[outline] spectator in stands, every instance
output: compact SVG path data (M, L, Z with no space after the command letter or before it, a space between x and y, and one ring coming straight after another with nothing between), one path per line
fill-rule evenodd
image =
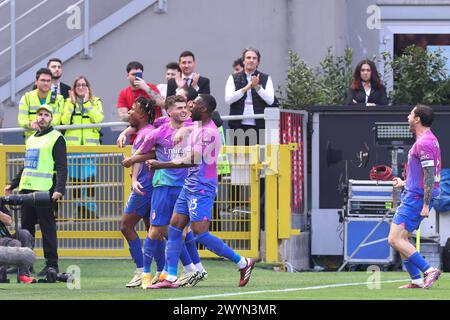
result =
M171 96L176 94L176 89L181 88L185 86L189 86L194 88L198 93L210 93L210 81L208 78L200 76L195 70L196 63L194 54L189 51L183 51L179 57L179 66L181 71L181 75L177 74L175 78L168 81L167 93L167 97Z
M234 60L232 67L233 67L233 74L237 74L243 71L244 69L244 65L241 57L237 58L239 59Z
M132 107L136 99L142 96L148 99L151 97L156 101L156 119L162 115L161 109L164 105L164 100L161 96L159 91L155 85L147 82L143 79L144 66L139 62L133 61L126 66L127 78L130 84L127 88L123 89L119 94L117 106L118 110L119 118L121 121L128 122L129 117L128 112ZM130 143L134 143L135 135L132 134Z
M60 124L61 113L62 113L64 106L64 97L51 90L52 72L46 68L42 68L37 71L35 85L36 85L36 89L25 93L22 97L19 104L18 123L22 128L27 129L38 130L39 128L36 118L36 113L39 107L43 105L48 105L52 107L52 125L55 126ZM25 131L24 135L26 140L32 135L34 134L34 131Z
M171 62L166 65L166 71L165 75L166 83L162 83L157 85L157 87L161 95L164 99L167 97L167 83L170 79L174 79L181 71L177 62Z
M260 54L258 50L254 48L246 48L243 52L242 57L244 66L244 70L238 73L230 75L227 81L225 91L225 102L230 105L230 115L242 115L251 116L257 114L263 114L266 107L271 107L275 100L273 83L270 76L257 70L260 62ZM243 120L233 120L229 121L229 125L230 129L241 129L245 132L249 130L257 130L253 132L257 139L252 138L253 141L245 141L245 145L252 144L259 144L259 131L265 128L265 124L263 119L245 119ZM235 146L238 141L235 133Z
M225 91L225 102L230 105L230 115L245 115L250 116L264 113L265 108L276 106L273 83L271 77L267 74L260 72L258 69L261 57L259 50L252 48L245 48L242 54L242 58L244 66L244 70L238 73L230 75L227 81ZM261 130L265 128L265 123L263 119L250 119L234 120L229 121L229 127L234 130L233 145L251 145L263 143L260 139ZM232 175L231 184L231 201L236 204L244 200L243 197L246 193L246 186L242 186L237 178ZM264 179L260 179L260 226L263 231L265 227L265 186ZM247 159L238 161L249 161Z
M355 69L351 88L348 90L346 104L351 105L357 104L369 106L382 105L387 105L388 101L385 86L383 85L374 62L367 59L359 62Z
M55 93L62 95L66 100L69 96L69 94L70 86L60 81L60 79L62 75L62 62L60 59L56 58L51 58L47 63L47 68L51 71L52 75L52 83L51 90L57 92Z
M66 99L63 113L61 119L62 124L67 125L75 125L101 123L104 118L102 103L100 99L94 95L90 84L86 77L80 76L75 79L72 89L69 93L70 98ZM76 153L69 156L68 176L72 179L74 186L73 198L82 200L77 203L77 212L79 218L97 218L94 188L89 186L95 182L96 171L95 158L91 158L91 154L81 153ZM64 135L68 146L97 146L101 144L101 135L100 128L85 128L83 129L76 129L66 130Z

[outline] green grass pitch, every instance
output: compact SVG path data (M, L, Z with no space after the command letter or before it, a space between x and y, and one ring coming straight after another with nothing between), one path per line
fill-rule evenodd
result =
M81 273L80 289L69 290L65 283L48 284L44 283L26 285L16 283L14 274L9 274L10 284L0 284L0 300L18 300L22 299L43 300L106 300L110 299L129 300L185 299L202 300L285 300L289 299L316 300L350 299L355 300L405 300L450 299L450 274L444 273L434 287L428 290L419 289L403 290L397 287L405 283L408 275L404 272L382 272L378 275L369 274L365 272L301 272L295 273L275 272L266 265L260 263L256 265L249 283L245 288L238 288L239 273L233 263L223 260L205 260L204 264L209 274L208 281L200 282L196 287L175 289L155 290L128 289L124 286L131 278L134 266L130 260L71 260L60 260L60 271L65 271L68 266L73 265L79 266ZM380 279L380 286L379 290L371 281L373 289L369 289L366 282L374 277ZM35 270L40 270L43 265L43 261L39 259L35 265Z

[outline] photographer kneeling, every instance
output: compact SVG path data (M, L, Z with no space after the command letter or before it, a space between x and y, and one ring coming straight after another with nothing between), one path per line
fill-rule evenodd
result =
M34 237L26 230L17 230L16 234L12 235L6 227L12 225L12 219L8 210L3 204L0 207L0 282L6 282L7 267L13 265L19 267L19 281L23 283L35 283L36 281L31 275L30 269L35 259L35 253L32 251L34 243Z

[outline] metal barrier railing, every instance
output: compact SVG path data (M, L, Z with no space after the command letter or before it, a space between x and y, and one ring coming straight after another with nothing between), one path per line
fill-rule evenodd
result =
M291 209L293 213L301 213L306 214L308 209L307 188L307 169L308 165L307 160L307 129L308 115L307 111L299 110L280 110L280 144L296 143L298 147L292 154L292 198Z
M66 194L63 200L59 202L57 219L58 235L58 252L61 257L129 257L128 245L120 231L121 216L130 192L131 181L129 169L124 169L120 163L123 157L131 154L131 147L120 149L114 146L68 146L68 169L69 173ZM231 174L222 177L219 187L220 191L215 203L211 227L211 231L217 234L227 243L243 255L256 258L259 254L259 146L245 147L235 147L227 146L224 151L229 155ZM23 165L25 146L0 146L0 164L4 163L5 173L0 176L0 185L5 186ZM42 235L38 228L36 234L36 254L42 257ZM147 235L142 222L137 227L138 234L143 238ZM199 250L202 257L215 257L214 253L204 250Z
M258 145L249 147L225 146L223 151L228 155L230 166L230 174L222 176L219 183L218 193L213 210L210 231L224 240L224 242L244 256L257 258L259 255L259 243L260 231L259 220L260 212L259 197L260 193L259 174L259 157L260 151ZM217 257L213 252L204 249L199 251L202 257Z
M120 231L121 216L130 192L131 180L129 169L124 169L121 164L123 157L131 155L131 147L122 148L120 149L115 146L68 146L68 179L64 199L58 203L57 217L58 237L58 252L61 257L124 257L129 255L127 244L124 240ZM5 173L0 176L0 185L5 185L19 170L23 166L24 146L0 146L0 163L4 163ZM38 256L42 256L42 234L37 227L36 238L36 252ZM136 226L141 234L145 234L145 226L141 224Z
M228 156L231 172L221 177L218 195L212 212L211 231L219 236L229 245L244 256L259 258L260 220L260 177L265 174L266 180L265 222L266 226L266 256L262 258L269 262L278 262L278 242L300 232L291 228L291 172L292 152L296 150L298 144L293 143L284 145L272 144L265 146L265 153L259 153L263 146L225 146L224 151ZM114 146L68 146L69 177L66 194L59 207L57 222L58 226L59 250L60 257L129 257L128 246L120 231L120 222L122 213L130 192L131 181L129 169L124 169L120 163L123 156L131 155L131 147L121 148ZM0 191L18 171L23 164L25 146L0 145L0 166L5 168L4 174L0 172ZM98 124L54 127L59 128L122 126L127 125L123 122ZM41 232L37 231L36 253L42 257ZM216 257L216 255L206 250L200 249L201 257ZM142 222L137 230L142 239L147 235ZM7 128L0 131L24 131L20 128ZM89 211L90 203L94 203L95 210ZM80 209L84 204L86 209ZM92 174L92 167L96 168Z

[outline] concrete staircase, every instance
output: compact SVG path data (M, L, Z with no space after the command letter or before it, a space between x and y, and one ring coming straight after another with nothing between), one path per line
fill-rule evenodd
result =
M15 1L16 17L16 93L29 86L34 80L35 72L40 68L46 65L47 60L51 57L57 57L65 61L80 53L83 53L84 45L84 0L28 0L26 1ZM97 41L150 6L159 2L154 0L89 0L89 31L88 41L89 45ZM2 1L0 5L0 52L0 102L9 100L11 91L11 67L10 8L8 1Z

